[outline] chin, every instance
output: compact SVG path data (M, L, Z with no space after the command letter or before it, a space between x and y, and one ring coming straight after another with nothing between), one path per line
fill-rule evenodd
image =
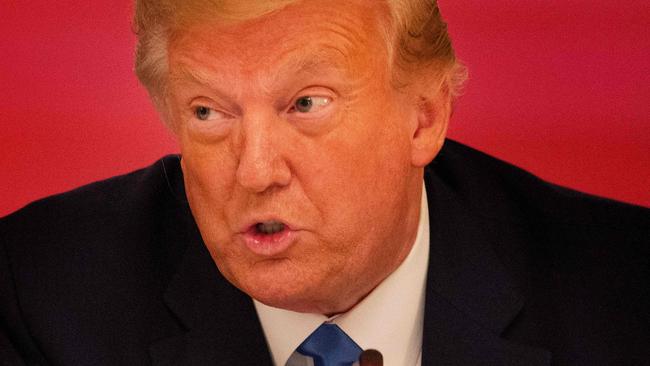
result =
M271 270L267 264L262 268L256 268L248 272L246 276L238 287L243 291L253 298L269 306L280 308L297 312L320 313L325 308L318 298L324 296L317 286L313 282L309 280L309 276L304 275L298 271L288 271L285 269L275 268Z
M281 285L270 288L262 288L258 286L250 291L245 291L253 298L271 307L280 308L297 312L317 312L318 307L314 306L313 300L310 301L309 297L300 291L285 288Z
M245 292L255 299L269 306L302 313L329 314L335 314L343 312L350 308L352 304L345 304L336 302L336 294L332 294L328 295L323 293L320 288L311 286L310 287L284 286L276 281L275 285L263 288L260 286Z

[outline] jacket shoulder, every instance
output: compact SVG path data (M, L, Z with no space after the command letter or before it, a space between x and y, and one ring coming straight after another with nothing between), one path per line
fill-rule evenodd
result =
M521 169L453 141L449 141L437 159L427 170L431 191L447 190L442 194L460 205L463 215L455 222L465 228L473 227L480 231L475 240L487 240L517 289L526 297L522 311L504 334L506 338L552 350L558 364L574 364L574 358L588 360L584 364L598 363L617 364L624 360L646 360L650 318L647 310L650 302L647 280L650 276L650 209L590 195L549 183Z
M650 226L650 209L588 194L548 182L518 167L452 140L448 140L438 158L428 167L429 173L439 176L452 190L457 198L473 209L475 214L499 221L530 222L530 220L551 225L622 231L641 231L647 233Z
M25 235L34 236L42 233L51 237L53 230L62 229L72 226L79 230L87 223L91 225L101 224L106 225L113 225L125 218L134 214L159 201L169 198L173 195L172 185L176 185L180 171L178 156L169 155L159 160L147 167L132 172L82 186L73 190L41 199L31 203L19 210L0 219L0 232L5 238L13 233L21 233Z
M119 271L117 263L129 258L151 257L151 253L167 256L152 246L160 241L162 233L174 231L173 220L181 221L186 216L190 217L184 197L179 160L178 156L166 156L148 167L126 174L80 187L74 190L39 200L0 220L0 241L14 268L26 278L45 278L53 273L73 270L80 277L82 272L96 272L98 262L114 271ZM101 262L107 258L116 260L111 267L109 262Z
M84 186L72 191L39 200L0 220L0 349L5 336L25 360L42 360L41 353L68 360L70 364L98 364L95 354L102 354L111 359L107 363L139 364L148 357L146 349L139 346L146 337L155 337L160 326L167 319L167 311L160 300L164 286L170 279L188 241L187 234L181 228L192 219L182 198L182 178L177 156L168 156L141 170ZM136 319L160 319L152 325ZM117 361L116 357L128 355L130 361ZM98 353L78 351L94 348Z

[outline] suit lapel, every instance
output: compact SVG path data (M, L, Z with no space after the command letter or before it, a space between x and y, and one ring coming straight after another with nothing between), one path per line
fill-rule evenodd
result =
M494 248L503 240L516 241L511 235L495 234L496 227L476 217L437 175L428 170L426 177L430 216L431 245L427 283L423 345L423 365L549 365L551 355L544 350L514 344L499 337L515 318L523 306L525 299L513 278L503 265Z
M173 336L159 341L149 349L155 365L173 364L178 365L271 365L269 353L258 318L251 299L222 278L202 243L193 243L186 253L178 272L172 280L164 297L165 302L170 310L178 319L185 329Z
M171 208L162 227L169 228L167 233L163 233L161 247L179 247L178 241L186 245L184 252L177 251L169 261L171 268L176 268L175 273L170 278L164 297L164 301L173 317L179 325L173 333L151 344L149 350L153 365L272 365L268 348L252 300L222 277L204 245L186 202L180 170L167 168L167 172L174 171L174 175L167 178L177 200L175 207Z

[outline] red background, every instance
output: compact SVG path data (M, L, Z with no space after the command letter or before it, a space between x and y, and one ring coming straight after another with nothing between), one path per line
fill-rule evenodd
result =
M568 0L564 1L440 0L443 15L447 18L458 55L469 66L470 78L452 120L450 136L529 170L547 180L592 193L650 206L650 60L650 10L647 0L632 1ZM0 2L0 195L0 217L35 199L150 164L164 153L178 151L171 136L166 132L132 72L134 37L130 31L131 1L12 0Z

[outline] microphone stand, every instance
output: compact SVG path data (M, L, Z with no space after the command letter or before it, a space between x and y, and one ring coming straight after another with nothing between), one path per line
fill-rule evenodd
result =
M359 366L383 366L383 357L381 353L377 350L373 349L367 349L362 352L359 359Z

